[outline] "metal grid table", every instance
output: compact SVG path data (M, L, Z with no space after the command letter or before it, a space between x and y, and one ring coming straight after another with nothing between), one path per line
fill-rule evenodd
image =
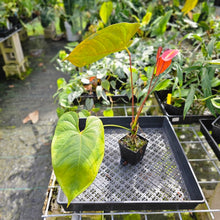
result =
M195 219L195 215L199 219L220 219L220 163L213 152L209 145L200 131L200 127L199 124L193 124L191 125L175 125L174 128L187 157L189 162L192 167L197 178L198 182L201 187L205 197L205 203L201 205L197 206L195 210L164 210L152 211L148 210L142 211L132 211L128 212L123 211L97 212L65 212L61 206L56 203L56 197L59 187L54 174L51 175L51 180L49 184L45 202L43 209L43 213L42 217L44 220L64 218L77 220L84 219L109 219L113 220L118 219L122 219L125 217L131 217L128 219L158 219L156 218L165 219ZM146 109L146 115L158 113L158 106L153 104L151 107ZM124 116L130 115L130 107L125 105L116 108L124 108ZM217 200L217 203L213 203Z

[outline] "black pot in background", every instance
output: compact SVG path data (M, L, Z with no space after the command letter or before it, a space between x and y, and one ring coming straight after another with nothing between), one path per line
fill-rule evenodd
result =
M215 0L214 2L214 6L220 6L220 0Z
M130 149L125 145L124 146L123 139L127 136L125 136L118 141L120 149L121 157L121 163L125 165L125 164L130 163L128 164L134 165L141 161L145 153L146 148L148 143L148 140L139 135L137 135L138 137L146 142L137 152L133 151Z
M22 26L22 25L19 19L16 15L12 16L9 16L8 19L14 28L15 30L21 28Z
M7 37L8 36L14 32L14 28L10 29L5 28L7 27L0 26L0 37Z
M212 123L212 135L215 140L217 144L220 144L220 116L218 116Z
M211 114L200 115L196 114L195 115L191 114L186 114L185 118L184 116L183 118L183 112L181 112L182 111L181 108L184 109L184 106L180 108L180 113L181 114L177 114L177 112L171 112L174 114L171 114L170 110L167 110L168 104L165 105L165 101L168 93L170 93L170 90L162 90L158 91L155 91L154 93L155 97L157 100L163 114L167 116L173 124L187 124L198 123L200 119L215 119L213 115Z
M183 107L178 107L168 104L164 102L165 103L163 103L165 108L167 111L169 115L183 115L184 109Z

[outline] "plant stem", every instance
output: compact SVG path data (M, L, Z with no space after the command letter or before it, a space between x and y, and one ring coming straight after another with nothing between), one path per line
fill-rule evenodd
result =
M133 83L132 68L131 55L129 50L127 49L129 48L125 48L128 53L129 57L130 65L130 70L131 84L132 99L132 125L134 121L134 94L133 89L134 91L133 87Z
M160 69L159 73L156 78L153 85L152 84L154 77L156 73L155 72L159 58L159 57L158 55L154 68L151 78L150 85L149 83L148 91L140 107L139 108L135 118L133 122L132 120L132 124L131 127L132 133L136 133L137 130L138 120L143 108L145 103L147 100L149 96L153 90L159 77L160 73L163 68L164 62L162 65Z
M132 124L132 128L131 126L132 131L136 132L134 131L138 130L136 129L138 120L140 115L145 103L147 100L150 94L154 87L154 86L151 87L153 81L154 75L154 70L153 72L150 83L148 89L148 91L145 97L145 98L142 103L140 107L139 108L133 123ZM157 78L158 80L158 77ZM155 83L154 84L155 86Z

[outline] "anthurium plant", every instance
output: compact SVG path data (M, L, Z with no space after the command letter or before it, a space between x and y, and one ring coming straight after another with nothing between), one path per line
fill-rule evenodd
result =
M79 129L79 121L77 113L73 112L67 112L62 115L58 121L52 143L52 163L56 177L64 193L68 199L68 205L77 196L87 188L94 180L97 174L104 155L104 127L101 120L94 116L89 116L87 119L84 131ZM112 53L122 50L126 50L129 54L130 68L130 78L132 93L132 118L130 128L126 128L131 134L131 138L135 140L138 129L138 119L145 103L157 84L159 79L161 79L165 70L169 67L174 57L178 54L179 50L167 50L162 54L162 47L159 47L157 53L155 66L152 72L145 97L136 115L134 113L134 98L131 55L128 49L131 43L131 39L139 29L140 25L139 23L119 23L107 27L95 33L80 43L70 54L66 59L76 66L81 67L88 65Z

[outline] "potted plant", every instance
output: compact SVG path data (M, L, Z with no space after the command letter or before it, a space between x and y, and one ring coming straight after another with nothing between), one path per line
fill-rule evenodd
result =
M5 4L2 2L0 2L0 37L4 37L11 33L9 30L9 25L8 16L9 16L6 11Z
M8 3L4 2L0 2L0 35L1 37L5 37L12 33L13 32L18 28L17 24L20 23L18 18L16 14L17 14L17 10L16 3L14 2L10 2Z
M49 38L54 39L56 35L56 30L54 22L55 18L55 6L57 2L57 0L37 0L38 5L40 13L40 20L41 24L44 29L44 36L45 38Z
M104 155L104 149L105 145L104 140L104 127L101 120L94 116L88 117L86 122L85 129L80 132L79 125L79 121L77 113L73 112L68 112L61 116L57 124L54 137L52 143L52 162L55 174L60 185L68 199L68 204L70 204L71 200L85 190L94 180L97 174ZM134 110L134 97L132 72L131 57L128 47L131 43L131 39L139 29L140 25L139 23L118 23L105 28L92 35L80 43L70 54L65 60L68 60L76 66L80 67L87 65L108 55L109 54L125 49L129 54L130 66L130 78L132 94L132 119L129 128L118 125L116 125L129 131L129 133L119 142L126 142L126 148L130 148L128 141L133 145L140 142L145 145L147 144L147 140L139 139L137 134L139 126L138 120L145 103L157 84L164 74L161 74L170 66L173 57L177 55L179 51L175 49L173 50L166 50L161 56L162 48L157 49L156 64L151 74L145 97L136 114L136 116ZM144 149L141 149L141 155L137 157L139 161L143 156ZM109 124L105 126L117 126L115 125ZM144 146L135 146L135 148L140 148ZM122 159L128 160L128 157Z
M192 53L189 59L187 61L187 57L182 61L182 65L176 64L175 67L176 71L174 72L175 80L172 86L169 91L164 91L156 92L157 99L161 105L162 111L169 116L172 122L183 123L191 123L198 122L202 118L210 118L215 116L219 113L219 109L215 108L211 100L214 98L219 96L219 88L220 84L219 71L219 60L217 59L218 49L217 43L215 37L211 37L211 39L207 44L206 40L197 35L193 37L195 37L201 46L201 51ZM170 111L173 106L178 107L178 111ZM170 97L168 100L167 97L168 93L170 93Z
M60 27L63 32L65 32L67 41L72 41L70 42L82 40L81 39L81 37L84 30L89 24L88 20L90 19L92 9L96 3L93 2L95 1L87 0L82 0L78 1L74 0L65 0L63 1L64 11L61 13L60 18Z

